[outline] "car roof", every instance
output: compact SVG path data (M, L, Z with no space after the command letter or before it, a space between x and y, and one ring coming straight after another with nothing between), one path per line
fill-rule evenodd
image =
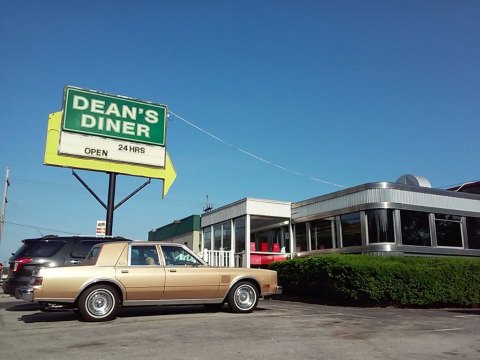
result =
M121 236L109 237L98 237L93 235L85 236L63 236L51 235L47 235L42 237L36 238L31 238L22 240L22 242L45 241L60 241L64 242L73 241L89 240L104 241L132 241Z
M168 241L156 241L136 240L115 240L111 241L106 241L96 245L94 246L101 246L105 244L118 243L129 243L133 245L142 245L140 246L147 245L165 245L186 248L186 246L185 245L172 242Z

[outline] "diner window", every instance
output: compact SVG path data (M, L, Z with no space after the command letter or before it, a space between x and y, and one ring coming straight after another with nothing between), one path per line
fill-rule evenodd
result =
M231 250L231 225L230 221L229 221L222 224L222 249L225 250Z
M245 218L239 218L234 220L235 238L235 246L236 252L240 252L245 251L245 245L246 241L245 236L246 235L245 230Z
M477 218L467 217L466 220L468 239L468 247L471 249L480 249L480 218Z
M435 214L435 225L437 241L437 246L454 247L463 247L462 235L461 226L461 217L459 216L444 214Z
M262 251L267 252L268 250L268 231L262 231L264 230L252 233L251 234L251 241L255 243L255 247L256 251Z
M204 249L211 250L211 228L210 226L205 228L204 229L203 233L204 241Z
M373 210L367 210L366 212L368 228L368 243L383 243L388 242L393 243L395 242L394 233L393 210L389 209L377 209Z
M273 251L276 252L289 252L290 245L288 240L289 238L288 227L284 226L282 226L282 227L274 229L273 247Z
M362 246L361 229L360 213L358 212L346 214L340 216L341 221L342 235L342 243L343 247L356 246Z
M231 225L230 221L221 224L217 224L213 226L213 246L214 244L213 250L231 250Z
M299 223L295 225L295 235L296 251L306 251L307 249L307 240L306 227L306 223Z
M429 214L424 212L409 211L405 210L401 210L400 213L402 233L402 242L404 245L431 246L431 241L429 221Z
M214 250L220 250L222 245L222 228L221 224L218 224L214 226Z
M312 250L317 250L328 249L333 248L334 239L335 239L334 226L335 222L332 220L315 220L310 223L311 235L311 246Z

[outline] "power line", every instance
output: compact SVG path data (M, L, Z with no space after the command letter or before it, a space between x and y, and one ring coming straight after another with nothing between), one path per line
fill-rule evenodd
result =
M243 149L235 146L224 140L205 130L170 110L168 110L169 113L190 126L191 126L210 137L230 147L234 148L238 151L261 162L265 163L269 165L296 175L306 177L314 181L338 187L342 188L346 188L346 186L338 184L332 182L309 176L299 172L277 164L259 156Z
M32 185L37 187L39 186L48 188L52 188L56 190L71 191L77 191L79 187L73 186L47 181L40 181L33 179L28 179L16 177L12 177L11 180L17 184L28 186Z
M5 221L6 224L8 224L22 227L31 228L38 230L44 230L67 234L74 235L78 235L81 233L76 232L72 232L61 230L50 228L39 226L24 224L12 222Z

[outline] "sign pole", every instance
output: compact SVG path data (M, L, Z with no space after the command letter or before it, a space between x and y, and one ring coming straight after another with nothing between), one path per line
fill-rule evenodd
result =
M149 184L151 181L150 177L143 185L140 186L129 195L116 205L114 204L115 200L116 181L117 173L107 173L109 174L108 205L105 204L99 197L81 178L73 169L72 173L77 179L90 193L105 209L107 212L106 220L97 221L97 229L96 236L111 236L113 227L113 219L114 211L135 195ZM108 224L110 225L108 229ZM101 230L101 233L98 232Z
M113 222L113 215L115 207L115 197L116 177L117 173L109 173L109 181L108 200L107 205L106 226L106 230L105 235L108 236L112 236Z

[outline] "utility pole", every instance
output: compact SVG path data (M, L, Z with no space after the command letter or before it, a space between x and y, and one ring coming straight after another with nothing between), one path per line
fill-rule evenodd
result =
M4 225L5 219L6 205L8 201L7 198L8 193L8 189L10 185L9 180L9 167L7 167L6 172L5 185L4 190L4 194L2 200L2 204L0 216L0 245L1 243L2 236Z

